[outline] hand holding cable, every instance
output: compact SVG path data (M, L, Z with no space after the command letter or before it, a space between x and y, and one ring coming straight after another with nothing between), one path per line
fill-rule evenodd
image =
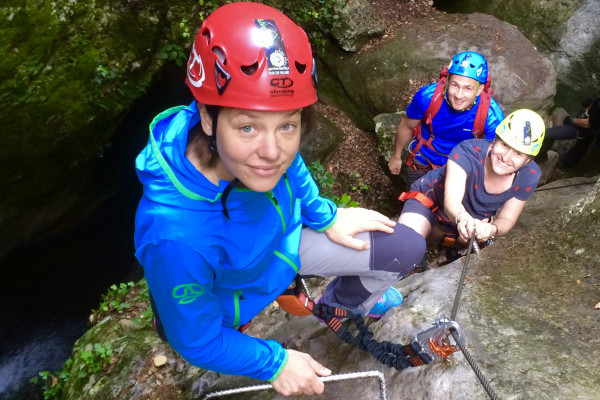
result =
M460 211L456 218L457 229L461 237L466 241L468 241L473 233L478 241L485 241L491 239L497 234L498 230L496 225L479 220L472 217L465 211Z

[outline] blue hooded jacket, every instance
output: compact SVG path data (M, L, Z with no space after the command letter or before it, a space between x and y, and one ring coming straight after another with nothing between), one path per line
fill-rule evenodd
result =
M298 272L300 235L303 224L319 231L329 228L336 220L336 205L319 196L317 187L300 155L296 156L290 167L271 191L264 193L238 188L231 191L225 203L231 219L225 217L221 200L223 192L229 182L220 180L218 187L205 178L185 156L189 130L201 120L194 101L190 106L172 108L158 115L150 125L150 141L136 159L136 170L145 190L137 211L135 239L136 256L145 270L145 276L154 299L170 345L192 365L230 375L243 375L262 380L275 380L285 365L288 354L277 341L254 338L239 332L236 328L245 324L285 290Z

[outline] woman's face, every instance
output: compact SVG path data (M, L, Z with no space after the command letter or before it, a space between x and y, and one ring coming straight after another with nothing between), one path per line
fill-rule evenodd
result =
M286 111L258 111L223 107L219 113L217 127L217 148L219 156L219 162L223 167L220 179L231 180L235 177L249 189L259 192L266 192L273 189L283 174L291 164L295 157L298 150L301 136L301 109ZM204 123L211 123L204 117L202 123L205 132L212 132L209 125L204 127Z
M518 152L499 138L497 136L491 146L490 153L491 164L494 172L499 175L504 175L511 174L515 172L526 164L531 160L530 156L526 154Z
M483 91L483 85L480 85L475 79L453 74L449 77L447 85L448 87L446 97L453 109L457 111L462 111L473 105L477 96Z

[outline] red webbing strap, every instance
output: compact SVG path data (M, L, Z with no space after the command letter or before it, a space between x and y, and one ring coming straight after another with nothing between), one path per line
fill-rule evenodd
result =
M495 92L490 88L491 84L491 77L488 75L487 81L482 92L480 96L480 101L476 115L474 121L473 130L473 134L476 138L480 139L484 137L485 131L485 126L486 122L491 101L491 95Z
M439 110L443 101L448 68L446 65L440 73L440 78L427 109L421 121L413 131L412 133L416 140L416 143L414 148L407 159L406 164L414 168L416 167L413 161L415 156L418 152L422 145L424 145L436 152L438 151L433 147L432 142L434 138L432 122L433 119ZM421 131L421 124L425 124L429 126L430 138L426 141L422 138ZM430 163L430 165L434 170L437 166Z
M455 245L456 239L457 238L450 235L452 234L445 234L442 241L442 246L444 247L453 248Z
M406 165L414 168L414 163L413 161L415 156L418 152L421 146L423 141L421 137L421 124L420 122L414 130L413 129L412 135L416 138L416 142L415 146L407 158L406 163Z
M251 324L252 320L250 321L244 325L243 326L239 326L237 329L238 331L242 333L246 330L248 329Z
M433 119L439 110L441 106L443 100L446 82L447 76L448 67L446 65L440 73L440 78L437 85L429 105L421 121L426 124L430 125ZM433 134L432 130L430 129L431 133Z
M410 192L402 192L398 199L401 201L405 201L409 199L414 199L418 201L433 212L435 212L439 207L431 199L421 192L412 191Z
M296 279L294 281L286 290L286 291L276 298L277 303L287 312L293 315L300 316L307 316L312 314L313 303L299 288L299 284Z

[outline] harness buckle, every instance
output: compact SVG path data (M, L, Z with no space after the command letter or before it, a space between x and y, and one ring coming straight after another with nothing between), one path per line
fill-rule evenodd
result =
M451 344L449 339L452 330L456 331L460 339L462 339L462 331L458 323L442 316L435 321L434 326L422 332L418 333L416 337L412 339L411 347L420 355L424 354L430 357L434 361L440 360L445 358L451 354L460 350L459 344Z

